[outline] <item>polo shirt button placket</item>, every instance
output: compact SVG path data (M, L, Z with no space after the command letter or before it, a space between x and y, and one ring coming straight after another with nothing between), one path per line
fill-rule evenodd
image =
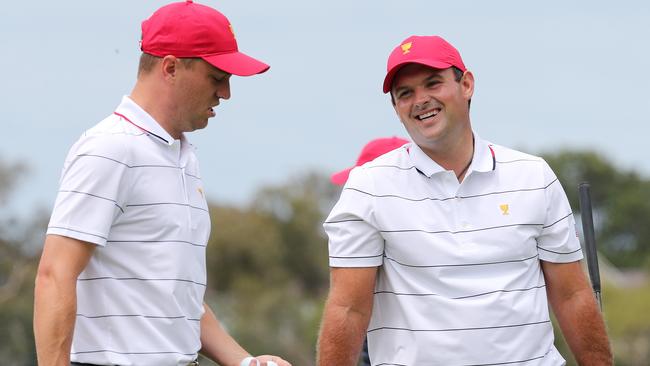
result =
M187 227L192 229L192 214L190 204L189 194L187 184L187 180L185 172L185 167L187 163L187 152L184 151L183 144L181 141L177 141L174 143L174 147L177 151L176 159L176 163L179 168L180 175L182 188L183 192L183 198L184 202L181 202L186 205Z

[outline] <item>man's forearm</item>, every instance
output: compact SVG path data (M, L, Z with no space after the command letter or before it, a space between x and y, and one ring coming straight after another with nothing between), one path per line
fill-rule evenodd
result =
M368 317L352 311L348 308L331 304L329 300L325 307L320 335L319 334L317 361L317 366L353 366L357 364L363 341L367 329Z
M541 264L547 286L548 299L551 305L563 334L573 354L579 365L600 366L608 366L613 364L612 355L603 319L590 287L586 276L579 262L561 263L554 263L542 261Z
M225 366L234 365L239 365L240 362L249 355L223 328L210 307L204 304L205 312L201 319L201 341L202 345L201 354L218 363Z
M608 366L613 364L612 354L607 335L604 322L593 295L589 289L575 294L572 298L563 303L560 309L555 310L556 315L565 338L575 358L579 365L598 366Z
M36 279L34 309L34 331L38 362L39 366L57 366L61 365L70 366L70 351L76 313L76 291L75 284L56 282L51 274L39 274Z

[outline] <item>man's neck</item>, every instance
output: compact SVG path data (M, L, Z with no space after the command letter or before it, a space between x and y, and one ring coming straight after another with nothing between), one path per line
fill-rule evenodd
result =
M173 123L172 122L173 111L168 110L165 106L169 104L165 102L164 93L158 93L154 95L149 91L154 89L147 85L143 85L142 82L138 81L129 96L133 101L145 111L168 133L175 139L180 139L181 135L172 128Z
M444 169L454 171L459 181L462 181L472 161L474 152L474 138L471 129L463 133L462 137L447 144L435 144L432 146L419 146L424 153Z

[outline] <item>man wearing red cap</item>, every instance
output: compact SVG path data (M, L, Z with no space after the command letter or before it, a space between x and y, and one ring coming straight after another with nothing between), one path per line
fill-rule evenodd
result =
M409 142L403 138L392 136L394 137L380 138L374 139L367 143L363 148L354 166L343 170L332 175L331 178L331 182L337 185L343 185L347 180L352 169L371 161L382 155L400 147Z
M612 357L602 318L581 265L582 254L571 210L565 192L545 160L482 140L471 128L469 110L474 88L474 75L467 70L456 48L438 36L410 36L394 49L390 56L382 91L390 94L394 109L413 141L352 171L338 201L324 224L329 240L331 287L325 307L318 349L318 365L354 366L364 338L367 334L371 365L565 365L565 361L555 347L548 303L552 308L573 354L580 365L612 365Z
M269 66L240 52L228 19L213 8L188 1L163 6L142 23L141 57L136 84L129 96L125 96L112 114L82 135L71 149L66 159L39 266L35 290L34 330L39 365L196 365L199 352L222 365L291 366L277 356L251 357L222 327L214 314L203 301L206 284L205 251L210 231L210 220L197 158L185 133L206 127L220 101L230 99L230 75L248 76L265 72Z

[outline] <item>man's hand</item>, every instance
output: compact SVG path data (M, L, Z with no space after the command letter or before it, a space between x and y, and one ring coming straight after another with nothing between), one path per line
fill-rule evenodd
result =
M240 366L291 366L291 364L285 360L277 356L267 355L261 355L263 356L249 357L246 358L241 362Z

